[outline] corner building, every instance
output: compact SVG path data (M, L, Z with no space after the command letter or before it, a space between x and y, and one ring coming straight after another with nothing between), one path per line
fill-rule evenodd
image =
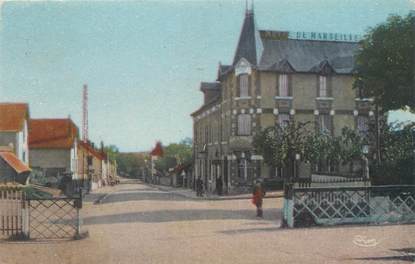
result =
M369 120L373 118L370 99L361 97L353 87L354 55L358 48L358 42L354 36L345 34L309 33L258 30L255 24L254 12L247 9L232 65L219 65L216 82L202 82L199 87L204 96L204 104L191 115L193 119L194 157L194 180L201 177L208 192L214 192L221 188L224 193L235 193L246 191L257 178L281 177L284 172L284 168L271 168L264 163L262 156L255 152L251 142L256 131L287 122L312 122L317 130L339 136L343 127L358 129L362 133L367 133Z

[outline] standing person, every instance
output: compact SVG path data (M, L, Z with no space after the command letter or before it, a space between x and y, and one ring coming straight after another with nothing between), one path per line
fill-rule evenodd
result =
M202 196L203 188L203 182L201 178L198 178L196 182L196 186L197 196Z
M220 197L222 194L222 190L223 186L222 182L222 178L219 177L218 179L217 177L216 184L217 193Z
M257 210L257 217L263 217L263 212L262 208L263 198L265 195L265 189L264 189L260 180L257 180L254 186L253 191L252 203L256 206Z

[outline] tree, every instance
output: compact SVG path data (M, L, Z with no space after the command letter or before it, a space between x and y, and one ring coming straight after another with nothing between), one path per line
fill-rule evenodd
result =
M265 163L273 167L289 168L290 175L293 175L293 170L295 154L300 154L302 161L315 165L322 162L326 163L330 166L335 166L341 163L346 164L362 157L362 147L365 143L365 139L361 137L358 133L353 130L346 127L342 129L342 134L339 136L334 136L318 132L313 132L307 129L308 123L299 123L291 122L286 126L282 127L277 125L276 127L269 127L258 133L254 138L254 145L257 152L262 154Z
M375 184L415 184L415 122L406 124L398 123L389 124L385 123L381 125L381 143L380 147L382 155L380 164L377 163L377 160L372 160L371 163L372 178L375 180Z
M118 147L117 147L114 145L104 146L104 151L107 155L109 160L111 161L115 161L118 155L119 155L119 151Z
M156 169L162 172L167 172L171 168L173 168L180 164L186 165L192 163L192 143L191 139L187 138L177 143L172 143L167 146L163 149L164 153L163 157L158 159L155 164Z
M285 168L286 167L290 168L290 173L292 176L293 163L295 158L295 154L304 154L304 145L307 132L306 126L310 123L289 122L284 126L269 127L261 131L254 137L253 144L257 152L262 154L265 163L273 167Z
M358 52L356 59L356 79L354 83L354 87L362 90L365 97L373 97L376 103L385 111L403 109L408 109L413 112L415 111L415 83L414 79L415 71L415 57L414 53L415 47L415 15L411 14L405 17L395 16L390 16L386 22L370 30L361 43L361 48Z
M145 161L146 157L144 154L140 153L119 153L116 157L116 159L118 167L118 172L120 175L124 175L132 177L137 177L142 174L142 169L146 166Z

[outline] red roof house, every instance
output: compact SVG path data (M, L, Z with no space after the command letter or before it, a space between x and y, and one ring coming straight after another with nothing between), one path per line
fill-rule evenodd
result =
M150 153L151 156L156 156L160 157L163 156L164 152L163 154L163 149L161 143L162 142L157 142L155 147L154 148Z
M0 103L0 132L17 132L22 130L24 125L24 121L29 118L29 109L28 104L24 103Z
M29 109L28 104L24 103L0 103L0 147L10 147L11 149L18 158L25 163L28 164L29 158L28 159L29 154L27 141L28 133L28 129Z
M68 119L31 119L29 123L29 134L30 166L40 174L46 177L51 186L58 185L64 176L68 176L73 178L77 178L77 155L78 129L71 119L67 118Z
M73 147L75 141L78 136L78 129L71 119L31 119L29 125L30 126L29 133L29 147L32 149L44 148L61 149L69 149Z

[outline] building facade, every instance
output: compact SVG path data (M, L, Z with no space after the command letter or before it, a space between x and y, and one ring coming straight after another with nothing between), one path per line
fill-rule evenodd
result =
M0 147L6 147L10 148L17 158L27 165L29 164L28 132L29 108L28 104L24 103L0 103Z
M72 179L76 179L79 177L77 172L78 160L77 155L78 129L71 119L30 119L29 140L29 147L31 152L30 159L30 165L37 174L42 178L46 179L52 186L56 185L57 188L65 176L67 177L66 181L70 181Z
M252 145L253 138L258 131L277 124L283 126L288 122L309 122L313 124L312 129L339 136L343 127L358 129L363 133L367 133L369 120L374 116L371 110L371 100L360 96L353 87L354 55L358 48L357 38L352 35L317 33L296 33L281 31L263 31L256 28L253 10L247 10L232 65L219 65L216 82L201 82L200 89L204 95L204 103L199 109L191 114L193 119L194 157L194 177L203 179L207 191L213 192L220 188L225 192L238 192L249 187L256 178L281 177L282 169L272 168L265 164L261 155L257 154Z

